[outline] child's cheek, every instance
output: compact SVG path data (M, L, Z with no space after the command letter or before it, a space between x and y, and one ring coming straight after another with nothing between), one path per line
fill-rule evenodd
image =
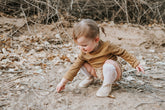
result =
M92 48L91 47L87 47L86 50L88 51L92 51Z

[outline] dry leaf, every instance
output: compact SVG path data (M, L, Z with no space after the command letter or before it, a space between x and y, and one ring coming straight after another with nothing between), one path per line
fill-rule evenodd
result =
M39 73L32 73L35 75L39 75Z
M65 55L62 55L60 58L60 59L65 60L69 62L71 62L69 58Z
M111 98L116 99L114 95L110 95L107 97Z

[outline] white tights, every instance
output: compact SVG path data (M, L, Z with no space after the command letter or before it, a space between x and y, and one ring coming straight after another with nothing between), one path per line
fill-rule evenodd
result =
M83 65L80 69L80 72L85 75L85 76L90 77L92 76Z
M113 84L117 77L117 74L116 69L113 65L109 63L105 63L103 66L103 75L104 77L103 84ZM80 69L81 73L83 73L85 76L90 77L92 76L86 69L83 65Z

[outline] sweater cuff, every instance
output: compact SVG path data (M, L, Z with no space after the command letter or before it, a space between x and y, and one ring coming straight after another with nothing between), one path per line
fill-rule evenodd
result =
M70 81L74 80L73 79L73 78L65 74L63 77L64 78Z

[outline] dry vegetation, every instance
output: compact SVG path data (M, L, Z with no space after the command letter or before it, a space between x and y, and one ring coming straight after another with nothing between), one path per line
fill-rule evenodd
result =
M165 0L0 0L0 83L0 110L64 110L87 110L85 109L94 110L120 110L121 108L124 110L136 110L149 109L164 110L165 106L165 78L164 74L165 68L165 54L164 50L165 46L165 30L164 26L165 20ZM107 37L102 37L103 40L113 40L114 43L118 44L138 57L137 58L141 62L145 69L146 74L136 74L136 70L130 67L130 65L123 60L119 59L123 65L122 69L124 71L122 80L120 81L113 87L112 98L99 98L95 97L95 93L101 85L99 80L96 80L91 86L86 89L81 89L77 87L78 84L84 77L80 74L70 83L66 87L65 91L59 94L55 90L57 84L63 75L74 61L77 56L78 50L72 40L71 35L73 23L78 21L83 18L91 18L95 20L104 27Z
M163 0L0 0L0 4L1 6L0 11L7 14L18 17L26 17L28 23L28 21L30 21L34 23L48 23L55 22L59 20L64 19L70 21L74 21L83 18L91 18L96 20L107 21L113 21L116 23L122 22L123 23L127 22L128 23L147 24L151 23L155 23L164 24L165 20L165 1Z

